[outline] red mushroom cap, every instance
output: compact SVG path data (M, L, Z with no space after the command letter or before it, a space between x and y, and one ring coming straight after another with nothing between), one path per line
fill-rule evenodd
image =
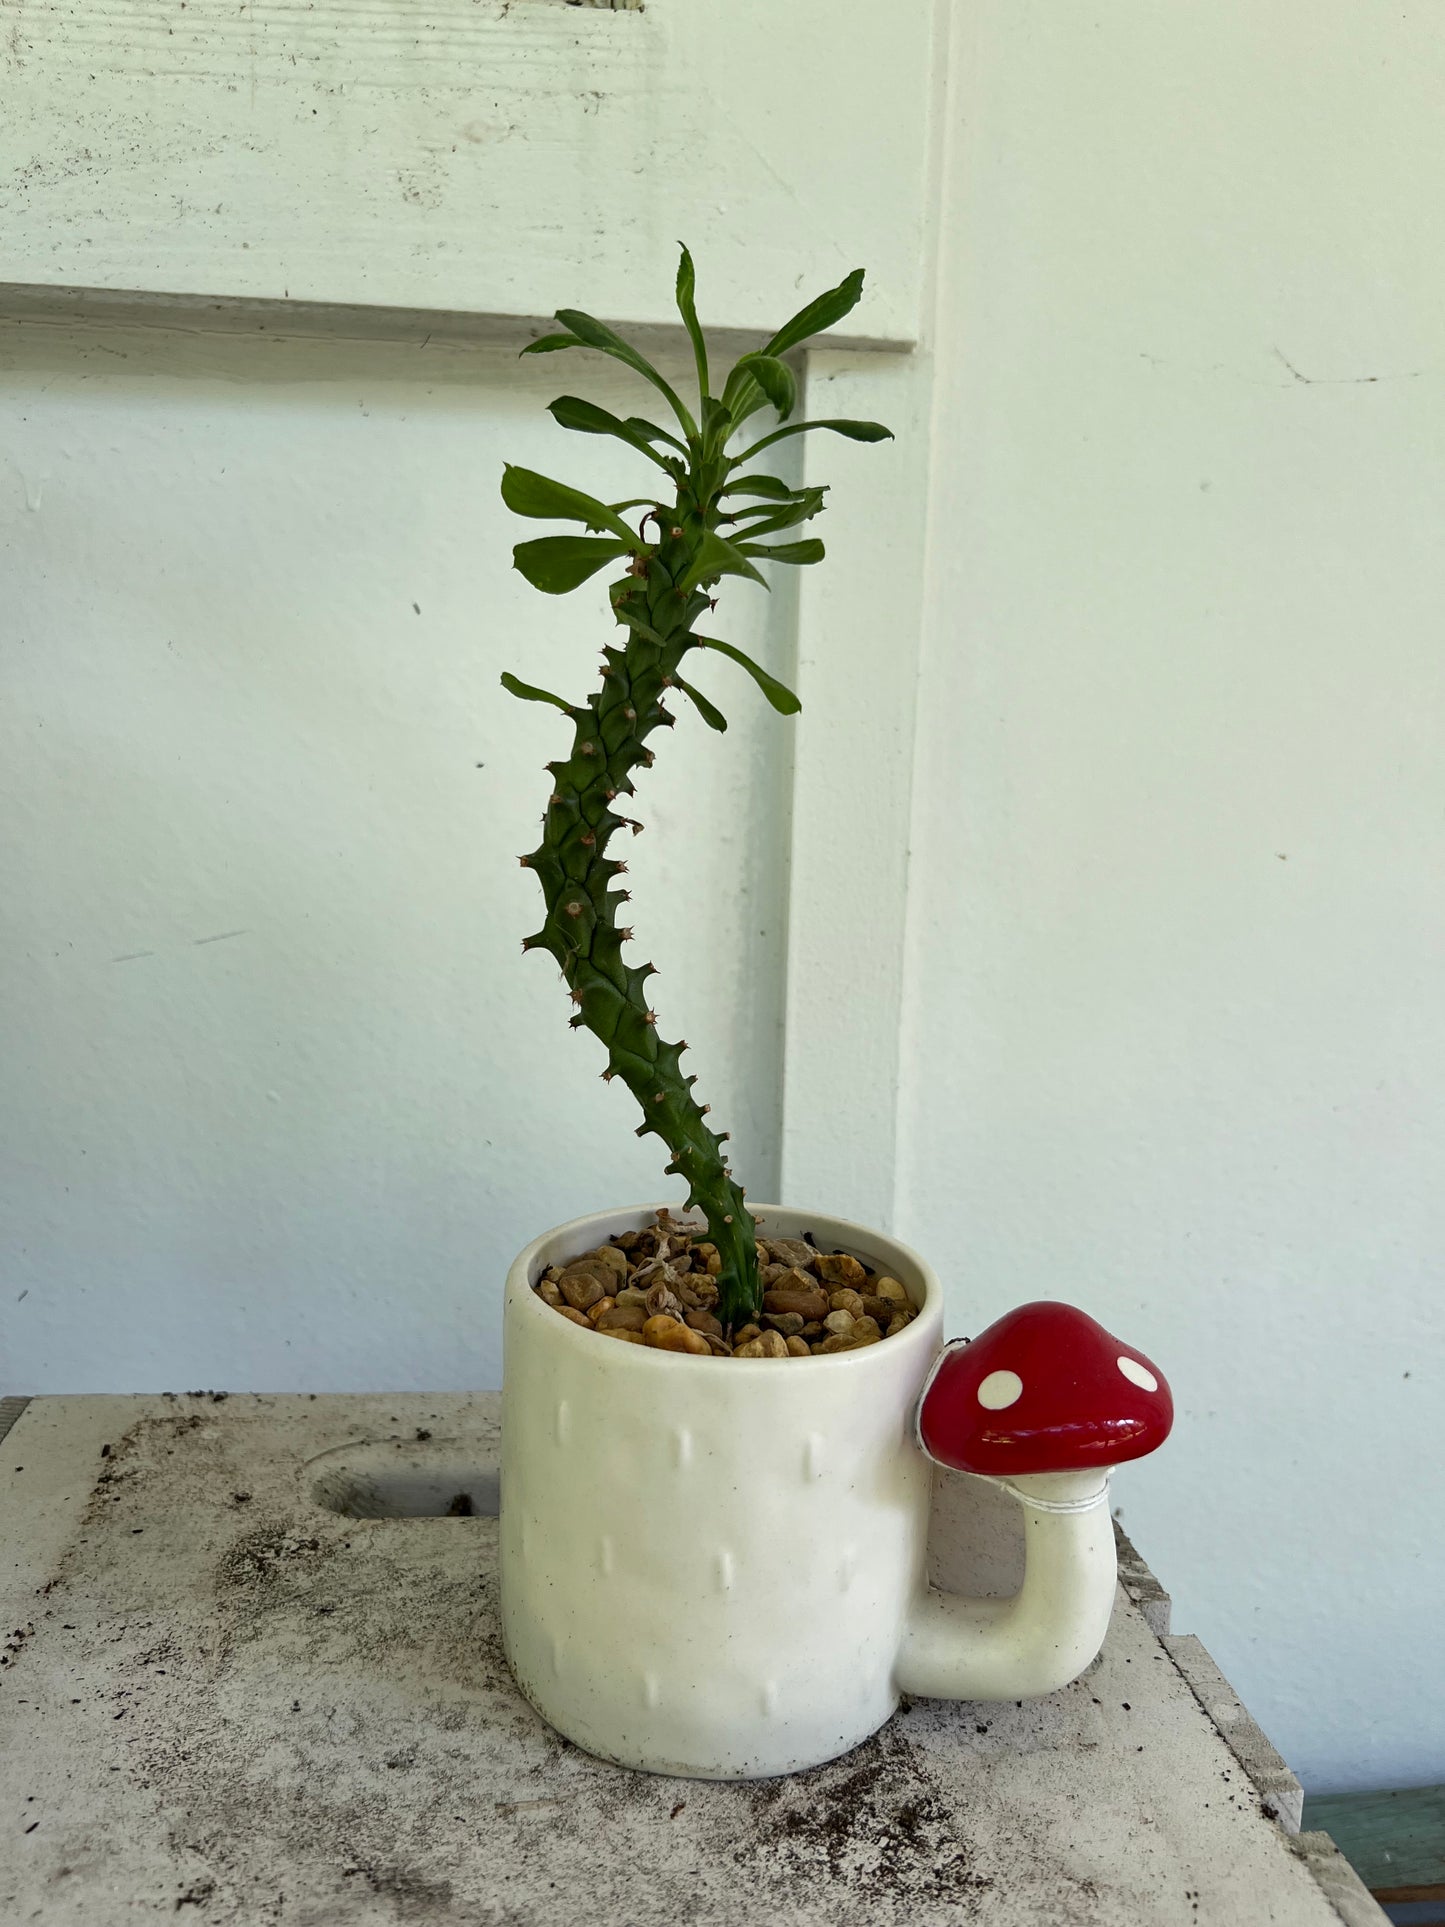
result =
M1149 1454L1167 1439L1173 1420L1172 1397L1162 1373L1142 1353L1118 1340L1082 1311L1061 1302L1039 1301L1012 1310L971 1341L956 1341L942 1351L918 1404L918 1436L927 1455L951 1468L991 1477L1108 1467Z

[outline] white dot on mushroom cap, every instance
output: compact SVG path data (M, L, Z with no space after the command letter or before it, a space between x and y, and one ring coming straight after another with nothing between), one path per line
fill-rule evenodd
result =
M1138 1361L1130 1357L1121 1355L1116 1360L1117 1366L1122 1375L1129 1381L1140 1388L1151 1393L1158 1390L1158 1380L1148 1368Z
M979 1404L987 1410L1000 1410L1011 1406L1023 1393L1023 1381L1019 1375L1010 1370L996 1370L983 1378L978 1387L976 1396Z

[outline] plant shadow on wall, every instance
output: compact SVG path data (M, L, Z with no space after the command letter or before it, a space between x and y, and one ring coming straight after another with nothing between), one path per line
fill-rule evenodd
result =
M611 504L521 467L506 467L502 498L518 515L580 522L587 534L546 536L515 547L515 564L531 584L549 594L566 594L611 564L625 564L608 597L624 642L605 648L600 690L577 706L506 673L502 682L515 696L554 704L574 721L571 755L548 765L553 781L540 846L520 860L537 874L547 903L545 925L522 946L547 950L558 963L577 1010L571 1023L589 1028L608 1048L606 1078L621 1077L644 1111L638 1134L661 1136L672 1155L665 1169L688 1182L687 1204L705 1215L719 1322L730 1331L762 1313L763 1287L755 1225L723 1149L728 1133L713 1131L680 1066L685 1044L663 1042L645 992L653 965L627 962L622 952L633 932L617 921L629 893L616 885L627 864L607 852L616 832L642 826L613 806L634 793L634 776L654 760L646 739L674 721L664 702L670 691L689 699L712 729L726 730L723 713L681 673L686 658L700 650L729 658L748 672L777 711L795 715L799 699L735 646L696 627L716 608L715 591L726 575L768 586L759 562L806 565L823 560L824 546L815 536L777 540L821 513L825 487L794 487L755 464L779 441L820 428L868 443L890 437L881 424L852 420L792 421L797 382L784 356L849 313L862 295L863 271L857 269L794 316L760 349L739 358L714 396L706 338L697 319L693 259L682 249L675 299L694 352L698 393L694 409L628 341L588 314L564 308L556 314L564 330L530 344L528 354L587 348L615 358L651 384L668 404L672 425L616 415L575 395L562 395L549 406L558 424L577 433L615 437L642 456L666 481L658 492ZM747 423L770 407L780 424L736 452L729 451Z

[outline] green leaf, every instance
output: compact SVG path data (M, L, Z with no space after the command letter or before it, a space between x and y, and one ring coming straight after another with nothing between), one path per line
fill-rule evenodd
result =
M611 436L632 447L669 473L675 473L677 468L651 446L654 440L665 440L685 454L685 448L665 431L636 418L620 419L604 408L578 397L563 395L549 404L549 411L560 426L575 432Z
M589 495L523 467L506 463L501 488L503 501L514 513L534 519L559 519L581 521L590 530L610 530L628 544L637 542L635 532L607 506Z
M774 431L734 458L734 465L739 465L751 459L764 449L785 438L817 429L823 429L840 434L851 440L871 443L893 438L892 431L878 423L844 419L827 419L791 424Z
M533 586L548 594L562 594L574 589L610 562L626 553L629 545L612 539L587 536L556 535L519 544L514 547L514 565Z
M666 397L689 437L696 434L696 423L674 390L644 356L616 332L583 311L558 310L556 316L580 343L616 358L651 382Z
M811 564L823 560L826 552L824 543L815 537L797 542L773 545L748 543L738 545L740 553L798 566Z
M537 339L519 351L521 355L548 353L584 345L573 333L555 333Z
M770 354L761 352L745 355L736 363L729 380L729 392L735 379L751 380L785 421L796 404L797 394L794 374L787 364ZM750 408L740 407L739 420L754 411ZM741 405L741 383L734 405Z
M727 574L743 576L767 587L766 580L738 548L711 529L705 535L691 569L677 587L684 594L704 581Z
M780 356L809 337L834 325L854 308L861 296L865 270L855 269L836 287L822 294L792 317L769 341L764 352L772 356Z
M705 722L716 731L725 732L728 726L726 719L714 705L694 687L680 678L674 677L676 684L690 697Z
M702 406L702 417L704 436L709 453L720 453L737 424L730 408L723 402L711 397L705 397Z
M559 697L539 687L525 683L508 672L502 672L500 679L502 686L515 696L529 701L549 703L570 714L572 706Z
M718 639L694 636L690 639L699 646L723 654L739 664L751 675L770 704L778 712L787 715L800 713L802 705L799 698L742 651L734 646Z
M725 485L719 494L740 494L778 500L791 498L795 492L793 486L776 477L761 475L742 477Z
M628 417L625 426L652 441L660 441L675 449L685 458L690 452L684 443L671 433L641 418Z
M709 382L706 343L697 315L695 303L696 278L693 260L686 246L679 243L681 250L676 282L676 304L692 343L697 374L700 404L708 398Z
M788 502L781 504L760 503L738 513L749 518L734 530L733 540L740 541L745 538L750 541L761 535L779 532L810 519L823 509L826 489L823 485L798 491Z

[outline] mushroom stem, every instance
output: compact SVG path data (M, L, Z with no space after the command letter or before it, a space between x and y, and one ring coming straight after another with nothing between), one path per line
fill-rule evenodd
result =
M1108 1506L1108 1472L1097 1469L1027 1475L1002 1483L1024 1508L1026 1564L1022 1587L1011 1600L974 1599L927 1590L915 1599L896 1669L899 1690L922 1696L981 1700L1016 1699L1052 1692L1078 1677L1102 1648L1112 1610L1116 1579L1115 1543Z

